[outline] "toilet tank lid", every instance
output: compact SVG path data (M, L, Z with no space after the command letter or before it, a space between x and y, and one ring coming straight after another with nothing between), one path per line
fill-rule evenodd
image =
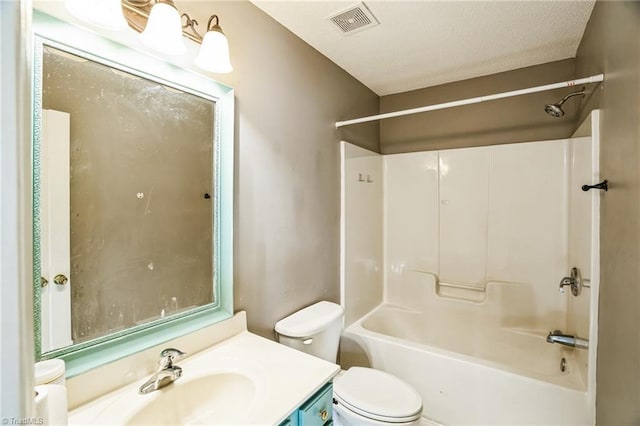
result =
M279 321L275 325L275 329L278 334L291 337L309 337L324 330L330 324L335 320L342 317L343 313L343 309L340 305L326 301L322 301L302 309Z
M34 365L34 377L35 385L44 385L55 381L65 375L65 362L60 359L53 359L37 362Z

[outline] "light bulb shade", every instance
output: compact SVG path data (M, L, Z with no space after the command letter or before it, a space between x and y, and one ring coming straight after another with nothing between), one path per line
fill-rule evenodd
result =
M149 47L159 52L171 55L177 55L185 52L185 47L182 34L182 28L181 19L179 13L173 6L163 3L156 3L152 8L145 28L141 35L142 42Z
M92 25L110 30L119 30L124 29L127 25L122 12L121 0L66 0L65 5L67 9L72 15L81 20Z
M217 73L228 73L234 70L230 62L228 40L222 31L215 29L206 33L203 39L198 55L194 61L197 66L205 70Z

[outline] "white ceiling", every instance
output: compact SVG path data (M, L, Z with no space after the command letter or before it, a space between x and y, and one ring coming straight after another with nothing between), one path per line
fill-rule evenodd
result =
M365 0L366 5L379 21L380 25L349 35L343 35L326 17L356 4L359 0L341 1L325 1L303 0L291 1L251 0L254 4L348 72L379 95L386 95L510 70L553 61L574 57L596 0L508 1L433 1Z

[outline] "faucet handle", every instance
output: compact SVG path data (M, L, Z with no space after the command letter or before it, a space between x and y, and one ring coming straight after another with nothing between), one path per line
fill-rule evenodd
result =
M160 354L161 357L165 357L170 356L175 360L177 360L185 356L187 354L186 353L174 348L165 348Z
M171 367L175 361L182 359L186 354L186 353L174 348L167 348L162 350L160 354L161 359L158 363L164 367Z

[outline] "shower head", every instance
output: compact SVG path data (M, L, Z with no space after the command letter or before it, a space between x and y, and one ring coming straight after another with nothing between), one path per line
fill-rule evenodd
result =
M560 103L556 104L549 104L545 105L545 112L551 116L556 118L560 117L564 115L564 111L562 110L561 105Z
M544 108L546 113L556 118L561 117L565 114L561 106L570 98L574 96L580 96L584 97L585 96L584 92L585 88L584 86L580 91L574 92L567 95L560 101L556 103L552 104L547 104Z

